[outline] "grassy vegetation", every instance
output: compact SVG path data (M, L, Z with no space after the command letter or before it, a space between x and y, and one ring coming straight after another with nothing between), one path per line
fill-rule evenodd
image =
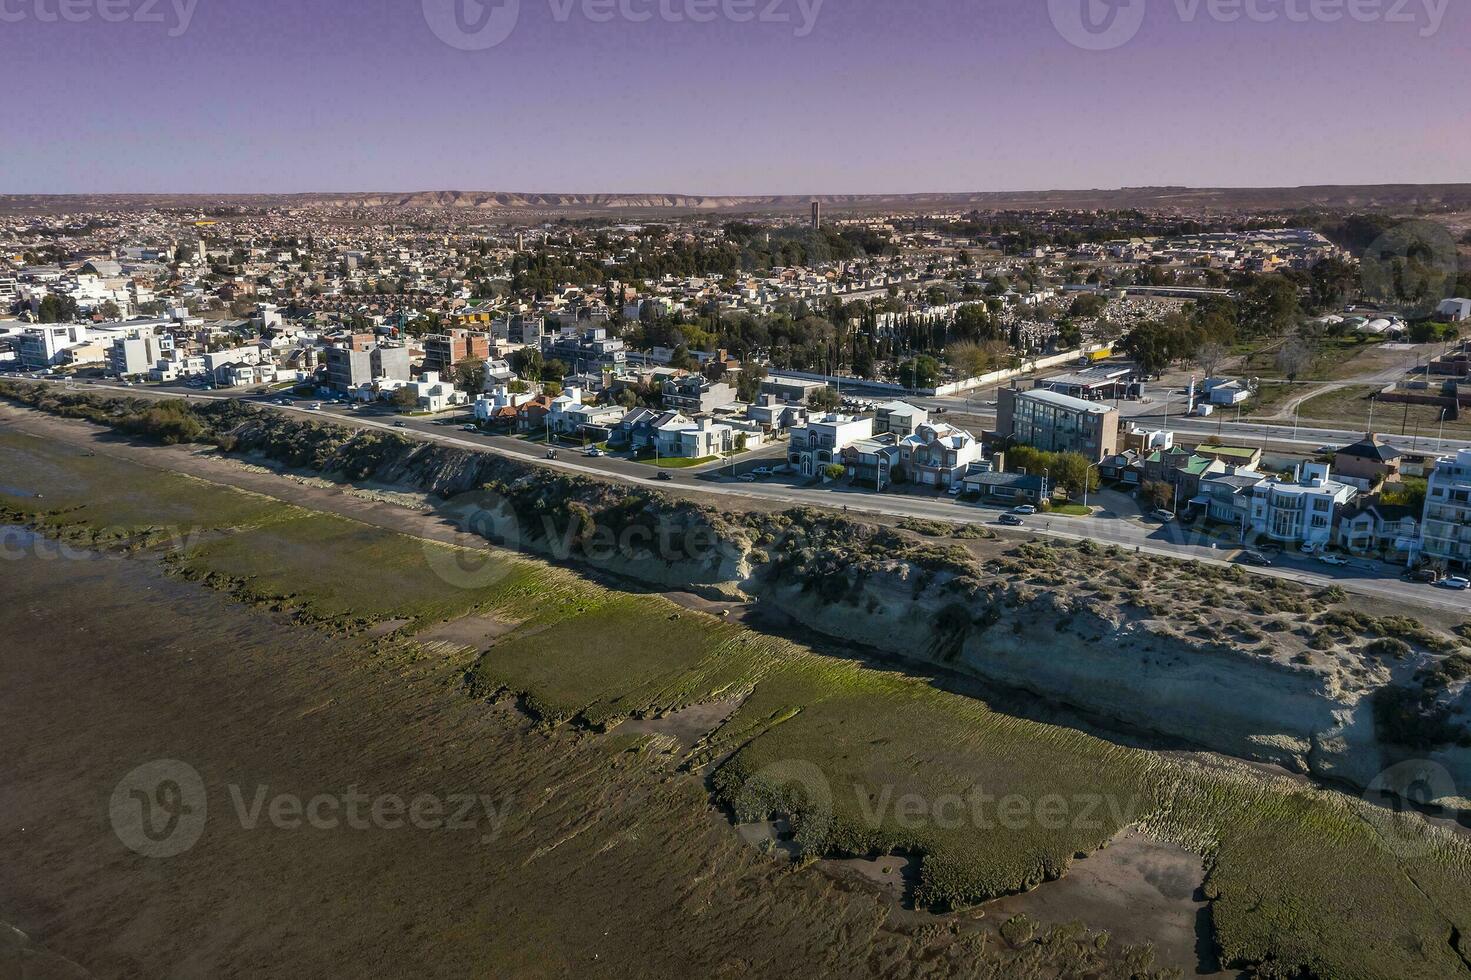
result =
M1092 511L1092 507L1086 507L1079 503L1067 503L1052 506L1048 513L1062 516L1077 517L1087 517L1091 515Z
M1383 389L1379 386L1351 386L1308 399L1301 405L1301 419L1327 422L1350 428L1366 428L1370 404L1369 397ZM1440 431L1441 407L1429 405L1408 405L1380 401L1374 408L1374 425L1378 432L1413 434L1418 430L1427 448L1432 446ZM1471 419L1464 416L1459 419L1448 419L1443 426L1446 437L1471 438Z
M1226 961L1283 976L1440 976L1463 970L1453 936L1471 936L1471 847L1431 831L1416 817L1392 818L1351 797L1249 772L1203 766L996 712L980 700L939 690L924 679L872 668L686 611L662 599L602 589L563 571L516 559L465 588L446 580L446 569L484 557L449 548L106 459L44 451L8 435L0 444L7 484L75 503L72 523L103 522L131 526L172 518L230 531L198 544L175 563L181 573L340 627L401 618L421 623L486 612L521 625L479 657L466 679L471 691L517 693L549 724L573 720L597 726L742 693L740 708L702 745L698 761L722 760L712 779L717 799L744 820L788 813L809 854L911 853L922 857L917 899L937 909L958 907L1045 882L1131 824L1200 853L1208 868L1213 924ZM1072 554L1036 545L1010 563L1038 587L1062 588L1078 563ZM930 570L971 568L958 549L884 539L884 550ZM1323 628L1366 631L1403 640L1438 642L1410 622L1379 620L1370 625L1323 621ZM1263 599L1269 612L1323 616L1328 599L1310 601L1286 585ZM812 549L792 558L791 575L822 571L824 524L803 519ZM931 808L941 801L971 801L959 818L932 809L917 816L898 802L907 798ZM1217 597L1234 573L1195 571L1199 590ZM818 787L789 779L795 762L820 775ZM1142 557L1131 564L1137 576L1174 566ZM118 490L103 512L85 499ZM69 499L59 496L80 473L87 476Z
M176 538L182 539L203 531L252 525L271 518L282 509L278 501L106 457L87 454L15 431L0 434L0 513L14 521L34 524L50 531L95 542L144 544Z
M651 457L633 459L632 461L661 468L676 469L700 466L715 462L722 457L716 456L698 458L670 457L666 456L657 458Z
M1382 351L1383 338L1351 336L1347 337L1326 337L1321 340L1316 356L1308 369L1299 373L1297 381L1332 381L1349 380L1368 373L1381 371L1403 359L1404 351ZM1237 373L1247 377L1278 380L1285 377L1277 364L1277 347L1253 352L1246 357Z

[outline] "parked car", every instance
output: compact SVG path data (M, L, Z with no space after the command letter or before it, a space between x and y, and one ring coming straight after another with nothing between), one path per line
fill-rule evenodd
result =
M1026 504L1017 506L1012 509L1011 513L1015 515L1036 515L1037 509L1034 505Z
M758 477L768 477L774 475L775 471L772 467L766 466L755 467L751 472L752 475Z
M597 447L590 447L584 452L584 456L591 458L599 458L605 456L605 452Z
M755 482L756 478L752 475L748 473L739 475L736 479L740 482Z
M1273 563L1270 558L1258 551L1245 551L1240 557L1242 562L1248 564L1261 567L1271 567Z
M1310 542L1303 544L1300 549L1303 554L1308 555L1312 555L1316 553L1319 547L1316 543Z
M1401 578L1406 581L1433 584L1437 582L1439 577L1438 573L1434 569L1428 568L1409 569L1402 574Z
M1024 522L1023 518L1015 513L1002 514L998 521L998 523L1009 526L1023 526Z
M959 483L954 483L949 487L948 492L950 496L958 496L963 492L964 488L963 484Z
M1466 590L1471 587L1471 580L1460 576L1452 576L1442 579L1437 583L1440 587L1453 590L1462 591Z
M1150 516L1156 520L1165 523L1173 522L1176 518L1176 514L1172 511L1161 509L1157 509L1152 512Z
M1347 566L1349 563L1347 559L1334 555L1323 553L1318 555L1318 560L1322 563L1334 566Z
M474 424L466 424L462 426L462 430L466 432L479 432L478 427Z

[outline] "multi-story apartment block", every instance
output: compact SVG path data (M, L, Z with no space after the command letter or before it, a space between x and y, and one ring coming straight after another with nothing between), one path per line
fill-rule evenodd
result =
M117 338L108 351L108 367L110 372L120 377L146 374L164 357L167 351L172 349L172 342L166 348L161 342L162 338L152 334L146 334L142 336Z
M425 356L424 371L434 373L449 379L457 365L466 360L489 360L491 353L491 338L489 333L460 329L452 329L446 333L425 336L424 341Z
M37 370L67 363L66 351L86 344L89 339L88 327L83 324L60 324L25 328L16 341L16 352L22 367L28 370Z
M1427 478L1427 491L1422 523L1422 557L1461 568L1471 566L1471 450L1460 450L1455 457L1443 458Z
M327 384L338 391L347 391L378 379L383 379L406 382L410 379L410 367L408 351L405 347L377 345L365 350L335 347L326 350L325 355Z
M1094 462L1098 462L1117 453L1119 437L1118 428L1119 412L1102 404L1046 390L1021 391L1016 389L1002 389L998 394L998 432L1002 436L1047 452L1078 452Z

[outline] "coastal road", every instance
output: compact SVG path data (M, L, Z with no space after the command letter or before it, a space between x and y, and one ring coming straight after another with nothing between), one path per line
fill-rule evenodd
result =
M1101 494L1103 508L1088 518L1053 515L1030 515L1020 530L994 526L1003 509L959 501L941 493L876 493L844 485L812 486L784 476L748 483L733 479L724 465L669 471L670 480L660 480L655 467L616 458L584 458L574 449L561 450L557 459L545 459L545 446L512 437L470 434L445 421L354 412L340 406L310 411L303 402L281 407L264 396L244 399L276 412L326 420L354 428L383 430L452 447L493 453L563 472L636 484L659 490L686 490L715 496L844 511L854 515L893 519L911 518L961 524L991 525L998 533L1076 541L1088 540L1151 555L1245 568L1253 574L1290 580L1315 587L1335 586L1369 597L1471 614L1471 593L1451 592L1400 580L1395 569L1379 563L1355 560L1343 567L1328 566L1304 556L1286 552L1269 568L1239 565L1236 547L1210 539L1179 523L1146 523L1129 500L1121 494ZM49 381L60 386L101 390L143 397L186 397L192 400L228 400L236 396L99 383ZM737 462L738 473L772 460L774 456L753 454Z

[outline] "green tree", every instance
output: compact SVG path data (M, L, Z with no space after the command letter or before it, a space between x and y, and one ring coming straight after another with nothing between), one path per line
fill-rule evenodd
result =
M812 391L809 397L809 406L818 411L831 411L837 409L841 404L841 396L835 388L829 387L823 387Z
M458 388L470 392L480 392L485 390L485 384L487 367L484 360L477 358L468 358L455 365L455 383Z
M900 383L907 388L933 388L939 381L941 374L941 366L936 359L928 355L920 355L901 363L898 370Z

